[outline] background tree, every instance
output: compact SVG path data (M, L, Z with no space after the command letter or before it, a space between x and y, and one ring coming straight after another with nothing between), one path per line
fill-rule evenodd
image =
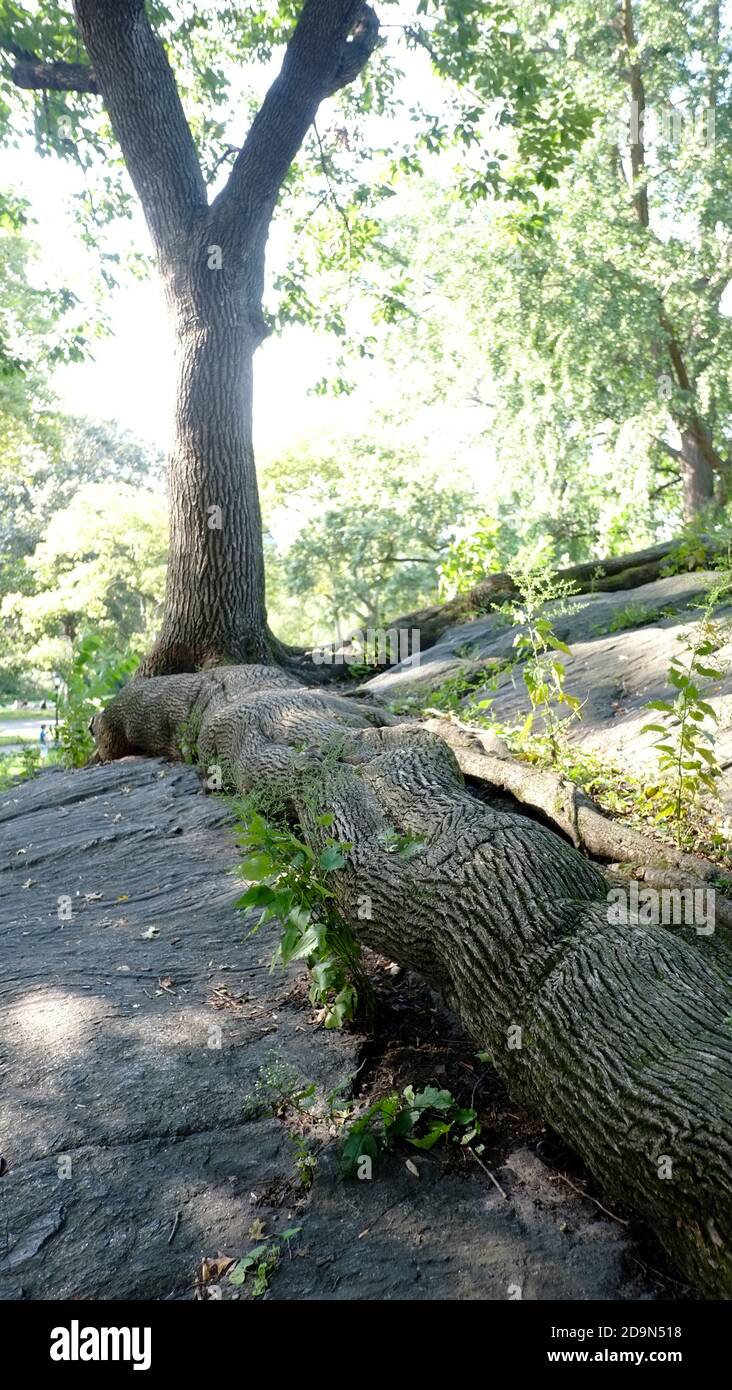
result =
M115 425L61 415L45 381L46 410L42 430L33 427L35 442L23 440L16 465L10 454L0 469L0 514L3 536L3 564L0 573L0 680L5 696L33 695L50 689L53 672L64 673L71 659L73 644L81 630L96 629L101 641L142 654L159 617L163 595L167 541L167 516L162 484L162 458L156 450L145 447Z
M159 617L164 589L166 552L166 511L163 497L125 483L87 483L76 492L71 503L52 514L42 539L25 562L24 589L6 594L0 605L0 618L8 660L31 672L65 674L71 664L74 645L81 634L93 628L102 641L120 651L142 652L152 638Z
M81 359L89 349L88 326L73 321L77 303L70 290L37 282L35 271L35 252L25 204L17 198L0 194L0 542L0 589L24 555L28 553L40 533L31 519L33 485L31 477L48 466L58 442L56 402L50 380L54 369L60 363Z
M720 22L720 6L611 0L599 6L578 2L515 5L512 12L548 86L561 90L568 79L596 112L593 128L549 187L539 187L532 221L505 195L486 212L451 197L443 180L405 217L401 245L409 264L417 315L403 318L394 331L393 360L412 352L424 363L434 398L472 401L486 440L497 456L495 492L501 500L503 548L548 534L554 539L559 557L570 561L647 543L726 499L732 438L732 326L726 297L732 273L729 24Z
M319 440L317 450L304 448L284 456L262 470L263 501L268 528L282 539L271 551L267 574L276 569L278 598L276 609L278 630L299 640L327 641L330 636L344 636L355 628L379 627L393 615L437 599L438 568L453 532L476 504L467 481L446 480L441 470L430 471L418 455L382 434L381 438L346 438L336 441Z

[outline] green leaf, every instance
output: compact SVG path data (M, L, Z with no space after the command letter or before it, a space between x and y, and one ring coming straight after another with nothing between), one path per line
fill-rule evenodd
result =
M240 1260L234 1268L229 1272L228 1277L229 1281L233 1284L239 1286L244 1284L247 1272L268 1252L268 1244L266 1243L256 1247Z
M236 906L255 907L268 905L276 900L276 895L274 890L268 885L264 883L256 883L251 885L237 902Z
M553 634L548 634L546 639L550 647L563 653L568 656L572 656L571 648L564 642L560 640Z
M379 1145L375 1135L358 1126L365 1122L358 1121L351 1128L342 1146L340 1161L341 1170L346 1176L350 1176L356 1171L359 1159L364 1155L374 1160L378 1157Z
M431 1108L439 1110L446 1110L454 1105L454 1099L449 1091L428 1086L415 1095L411 1087L405 1089L404 1094L407 1098L407 1091L411 1092L412 1098L409 1103L413 1105L415 1109L420 1110Z
M454 1114L453 1120L456 1125L463 1126L473 1123L476 1119L476 1112L473 1108L457 1109Z
M319 860L320 867L327 871L331 871L343 868L346 864L346 860L340 849L336 846L332 846L323 850L320 855Z
M289 955L289 960L305 959L316 951L321 942L322 936L322 926L320 929L318 924L313 924L300 936L296 945Z
M425 846L423 841L414 838L399 846L398 852L400 857L406 860L419 856L422 852Z
M424 1150L429 1150L437 1143L440 1138L451 1130L452 1126L451 1122L435 1121L431 1125L426 1135L420 1137L408 1136L406 1141L415 1147Z
M406 1136L414 1126L418 1118L418 1112L408 1107L404 1107L390 1120L386 1126L389 1138L402 1137Z
M252 882L266 878L273 873L275 867L271 855L262 853L251 856L244 860L239 870L241 876Z
M291 925L301 931L305 931L312 919L312 912L310 908L302 905L296 905L289 910L287 917L287 925Z

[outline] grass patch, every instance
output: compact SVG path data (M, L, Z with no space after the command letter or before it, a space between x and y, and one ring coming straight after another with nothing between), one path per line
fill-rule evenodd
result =
M47 722L53 722L53 707L45 710L35 707L23 708L25 709L5 708L0 708L0 720L5 721L27 721L36 719Z
M632 601L615 613L609 623L604 626L599 626L594 629L597 636L610 635L641 627L653 625L669 617L676 616L681 610L670 603L661 607L655 607Z

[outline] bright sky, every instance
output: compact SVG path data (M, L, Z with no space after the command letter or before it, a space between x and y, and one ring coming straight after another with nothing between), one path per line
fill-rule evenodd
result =
M138 435L165 448L172 411L173 353L162 296L154 273L144 281L130 280L105 303L113 332L95 345L93 360L60 368L55 383L63 405L71 412L103 419L115 419ZM41 160L32 147L3 153L3 182L28 197L37 225L31 233L40 250L38 276L53 284L69 284L83 300L88 297L94 262L80 242L67 210L71 193L80 185L69 165L48 158ZM333 424L335 402L308 396L308 387L325 369L330 345L307 330L297 328L266 342L257 357L256 401L257 429L266 428L268 447L279 448L327 415ZM132 224L124 223L124 236L149 252L150 241L142 213L137 210Z

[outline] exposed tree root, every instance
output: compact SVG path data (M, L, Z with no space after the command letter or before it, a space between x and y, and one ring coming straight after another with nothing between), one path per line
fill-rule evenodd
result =
M593 859L629 866L630 875L653 886L694 888L712 883L722 875L721 867L703 857L688 853L619 821L609 818L575 783L556 772L496 754L485 747L482 734L453 720L429 719L424 726L440 735L452 748L463 774L509 794L523 804L535 810ZM717 919L723 926L732 927L732 903L718 895L716 902Z
M343 918L370 947L418 971L438 988L516 1094L539 1110L584 1159L609 1196L623 1200L650 1224L689 1281L711 1296L732 1297L732 987L692 944L663 928L608 924L605 880L599 870L553 831L525 816L500 813L481 803L466 790L455 756L439 733L414 724L402 724L329 692L299 686L279 669L246 667L135 681L113 701L95 724L101 758L137 752L175 756L183 729L194 729L201 764L225 766L237 788L279 790L314 848L330 833L352 844L345 867L333 880ZM419 843L419 852L407 857L393 851L394 831ZM328 832L318 822L318 812L327 809L335 820ZM299 777L305 767L311 784L306 798Z

